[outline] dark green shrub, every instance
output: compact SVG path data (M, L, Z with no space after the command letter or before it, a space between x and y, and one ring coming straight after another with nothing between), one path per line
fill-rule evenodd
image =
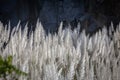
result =
M7 77L12 78L12 80L17 80L17 76L24 75L25 75L26 77L27 73L23 72L22 71L18 69L13 65L12 64L13 57L11 56L6 57L8 58L3 59L1 55L0 58L0 78L4 78L2 79L7 80Z

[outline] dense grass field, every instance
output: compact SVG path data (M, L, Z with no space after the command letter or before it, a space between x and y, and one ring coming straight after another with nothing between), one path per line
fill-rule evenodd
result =
M10 29L6 29L1 23L0 26L0 54L2 57L6 57L10 55L14 56L13 57L13 65L14 65L21 70L27 73L29 74L26 76L18 76L18 80L120 80L120 24L117 28L115 32L112 25L108 31L105 27L100 31L99 31L92 36L86 35L84 29L82 33L79 33L79 26L74 30L66 29L62 30L62 24L61 24L59 29L58 34L50 34L46 35L41 23L38 22L34 34L32 31L29 37L27 35L27 27L22 31L19 25L15 28L13 30L11 34L9 43L6 45L5 49L2 48L5 42L7 42L9 38ZM9 79L7 80L11 80L13 79ZM114 35L113 33L114 30Z

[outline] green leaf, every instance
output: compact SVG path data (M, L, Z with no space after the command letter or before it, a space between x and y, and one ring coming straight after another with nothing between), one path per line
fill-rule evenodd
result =
M8 56L7 61L7 62L10 66L12 63L13 57L12 56Z
M26 76L28 74L18 69L14 65L12 65L12 60L13 60L13 57L12 56L9 56L5 59L2 58L2 56L0 56L0 77L3 77L4 79L7 77L7 74L10 75L14 72L16 73L16 75L25 75ZM6 74L7 73L7 74Z
M0 56L0 67L2 65L4 61L3 60L1 54Z

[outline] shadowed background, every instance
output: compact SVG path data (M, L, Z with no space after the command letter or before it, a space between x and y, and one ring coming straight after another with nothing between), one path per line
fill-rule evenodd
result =
M44 27L44 28L46 31L47 32L56 32L58 29L59 24L62 20L64 24L64 27L67 27L70 22L71 25L73 30L77 25L79 21L80 23L81 21L81 26L87 30L87 32L93 32L105 25L109 26L112 20L115 26L119 23L120 15L120 1L118 0L80 0L0 0L0 20L5 26L10 20L11 29L18 24L19 20L21 21L22 28L24 28L25 24L28 23L29 29L30 30L34 30L35 28L36 23L37 19L39 19Z

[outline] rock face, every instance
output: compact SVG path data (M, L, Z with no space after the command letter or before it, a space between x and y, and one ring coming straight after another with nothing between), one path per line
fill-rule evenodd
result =
M86 32L93 32L97 30L99 28L104 25L109 25L112 20L115 23L113 24L118 24L118 23L120 19L120 1L118 0L109 0L109 3L108 0L6 0L0 0L0 20L5 24L9 23L9 19L11 23L11 26L13 26L17 25L18 21L21 20L21 24L23 27L24 29L24 25L28 22L29 28L30 30L34 30L34 27L36 24L37 19L39 18L39 19L42 23L47 33L48 32L53 32L57 31L59 24L62 21L66 23L70 23L72 25L72 29L74 29L79 21L80 23L81 21L82 28L84 28L88 31ZM65 26L67 26L66 24Z
M61 21L64 21L71 22L75 19L79 19L83 14L84 16L84 6L82 0L78 3L76 3L72 0L59 0L55 2L45 1L45 4L44 4L42 9L40 13L40 17L39 17L41 22L42 22L44 27L46 28L44 29L47 29L51 31L55 31L57 30L56 28Z

